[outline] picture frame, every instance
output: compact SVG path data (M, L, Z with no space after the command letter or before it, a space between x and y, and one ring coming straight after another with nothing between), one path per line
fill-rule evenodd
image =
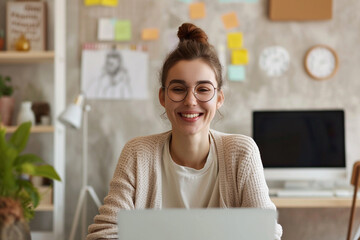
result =
M6 8L6 49L9 51L16 50L15 46L17 41L23 33L25 38L29 40L30 44L30 51L45 51L47 46L46 31L47 27L46 8L46 2L40 1L8 1Z

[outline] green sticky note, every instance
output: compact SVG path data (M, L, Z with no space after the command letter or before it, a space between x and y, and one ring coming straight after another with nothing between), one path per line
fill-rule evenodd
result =
M241 82L245 80L245 67L240 65L231 65L229 66L228 67L228 79L231 81L236 81Z
M131 40L131 22L128 20L117 20L115 24L115 40L118 41L127 41Z

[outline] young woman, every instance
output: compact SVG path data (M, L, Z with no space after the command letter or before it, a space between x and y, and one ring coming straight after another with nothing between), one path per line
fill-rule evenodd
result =
M172 131L150 136L135 138L126 144L123 149L110 185L109 195L104 200L104 204L99 210L100 214L94 218L94 224L90 225L88 239L117 239L116 213L121 209L168 208L224 208L247 207L275 209L275 205L270 200L258 148L253 140L247 136L221 133L210 129L210 124L217 110L222 106L224 99L222 88L223 83L221 65L214 49L207 41L207 36L203 31L192 24L186 23L179 27L178 34L180 41L177 47L166 59L161 73L161 87L159 91L159 101L164 108L172 126ZM281 226L277 224L274 239L280 239L282 232Z

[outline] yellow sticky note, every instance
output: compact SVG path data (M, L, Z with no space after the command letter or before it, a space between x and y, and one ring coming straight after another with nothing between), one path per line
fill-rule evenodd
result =
M242 48L243 41L243 37L242 33L238 32L233 32L235 33L229 33L227 34L227 38L228 48L231 49L238 49Z
M113 6L113 7L118 5L118 0L101 0L101 4L105 6Z
M86 6L99 5L101 2L101 0L84 0L85 7Z
M243 65L248 64L249 60L249 55L247 50L246 49L242 49L240 50L233 50L231 56L231 61L233 65Z
M142 32L142 39L145 40L155 40L159 38L159 30L156 28L150 28L148 29L143 29Z
M226 14L225 13L222 17L222 20L225 28L228 29L234 28L239 26L239 25L236 13L235 12L231 12Z
M189 5L190 18L193 19L200 19L205 17L206 16L205 9L205 4L200 2L198 3L193 3Z

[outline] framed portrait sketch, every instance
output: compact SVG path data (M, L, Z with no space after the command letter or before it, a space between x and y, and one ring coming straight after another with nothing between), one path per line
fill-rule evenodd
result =
M148 54L142 51L110 49L83 49L82 56L82 71L81 82L82 90L85 94L87 98L92 99L146 99L148 95L147 79L148 75Z
M30 51L42 51L46 50L46 3L41 1L7 1L6 18L6 50L15 50L15 44L22 34L24 34L25 38L29 40L30 44Z

